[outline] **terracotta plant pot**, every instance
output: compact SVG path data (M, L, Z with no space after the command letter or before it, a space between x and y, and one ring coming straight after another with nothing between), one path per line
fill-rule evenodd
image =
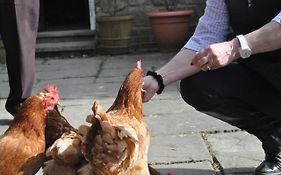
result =
M104 17L98 17L97 20L98 27L97 28L98 39L98 43L99 51L100 49L103 53L110 54L121 54L129 52L129 48L131 36L132 28L133 17L131 16L108 16Z
M193 14L193 10L182 10L184 11L180 11L158 12L150 12L146 14L149 18L151 24L155 39L158 45L161 52L165 52L178 51L187 41L189 34L189 30L191 22L191 18Z

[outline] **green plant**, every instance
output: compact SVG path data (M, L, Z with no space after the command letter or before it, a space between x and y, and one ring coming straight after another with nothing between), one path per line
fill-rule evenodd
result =
M176 8L179 2L179 0L163 0L165 1L161 0L151 0L152 4L155 6L165 6L165 9L168 11L172 11L176 10Z

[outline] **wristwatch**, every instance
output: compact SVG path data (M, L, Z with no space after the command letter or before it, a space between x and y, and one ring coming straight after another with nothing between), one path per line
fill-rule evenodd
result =
M245 59L246 58L250 57L252 52L250 48L247 43L246 39L245 39L244 35L239 35L237 36L236 36L240 43L240 47L239 51L241 58Z

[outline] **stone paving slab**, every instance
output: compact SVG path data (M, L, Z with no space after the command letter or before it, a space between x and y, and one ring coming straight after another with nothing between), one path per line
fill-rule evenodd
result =
M156 168L158 171L164 175L165 175L169 172L173 173L173 175L214 175L216 174L212 168L211 163L208 161L201 161L203 162L189 163L172 164L166 165L152 165L152 167Z
M255 167L259 165L263 161L264 157L263 151L261 147L261 143L255 136L251 135L246 132L242 132L229 133L225 133L213 134L207 135L207 139L211 146L212 151L213 150L216 157L220 163L227 175L228 174L243 173L254 172Z
M185 112L183 113L152 114L147 117L146 118L146 122L147 122L150 129L150 132L155 136L173 135L178 134L198 133L201 132L219 132L227 130L234 130L238 128L234 127L233 127L228 124L200 113L196 113L193 116L193 112Z
M2 71L1 70L0 77L1 82L8 82L8 76L6 72ZM2 74L2 72L3 72L3 73Z
M84 58L78 59L80 58L75 59L71 59L67 58L67 59L56 58L53 58L49 59L36 59L36 72L45 72L58 71L62 71L63 74L68 73L70 73L67 71L73 71L76 73L78 73L74 70L80 70L79 74L84 76L88 74L89 72L93 72L95 73L99 68L100 64L104 61L103 59L95 58Z
M151 138L151 142L149 150L149 161L151 162L162 163L174 163L178 162L183 163L183 162L200 161L207 160L211 161L211 157L208 151L205 146L204 142L200 134L188 134L184 135L168 135L160 137L153 137Z
M54 70L38 71L37 70L36 75L37 79L42 80L47 80L62 79L78 77L94 77L97 75L99 68L98 69L99 64L95 66L90 66L84 63L80 63L80 64L73 63L73 65L72 66L64 67L59 68ZM84 71L81 71L82 70Z
M6 99L8 95L9 91L9 85L7 81L0 81L0 98L2 99Z
M115 68L123 68L134 67L137 60L141 60L142 62L142 67L145 69L149 68L149 69L153 67L157 68L163 65L175 55L175 53L168 53L164 54L160 53L153 53L151 54L143 54L137 55L139 54L134 55L124 56L125 55L115 56L110 56L106 57L107 61L105 63L104 68L106 69L114 67ZM127 64L122 64L122 63L126 63Z
M70 123L72 125L77 128L81 125L83 124L87 124L85 120L88 115L93 114L92 110L91 109L92 105L88 104L90 105L74 106L65 107L62 113L62 115L64 115Z
M0 135L5 132L8 128L8 126L13 118L11 115L6 112L4 108L5 102L5 100L0 100Z
M56 85L60 91L60 96L64 97L62 98L67 98L68 96L64 94L61 94L61 92L69 91L70 92L75 93L75 91L70 91L70 89L66 87L71 87L75 88L75 86L83 85L87 86L88 85L93 85L95 81L96 78L94 77L76 77L74 78L57 79L47 80L42 80L42 79L38 82L33 90L34 93L42 90L43 87L47 84L51 83Z
M86 81L83 81L79 80L80 84L74 81L76 79L71 79L73 80L65 81L51 81L59 88L61 100L62 99L98 99L115 96L115 98L117 94L121 84L119 83L97 83L91 82L91 79L83 79ZM35 88L35 91L40 91L47 83L48 82L43 82L38 84L39 89Z
M124 80L124 74L121 76L116 76L104 77L100 77L103 75L101 75L97 78L95 82L98 83L116 83L121 84Z

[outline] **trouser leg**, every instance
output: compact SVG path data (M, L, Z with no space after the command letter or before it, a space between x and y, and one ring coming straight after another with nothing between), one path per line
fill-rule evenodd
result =
M14 114L15 110L13 106L18 106L21 101L31 95L34 83L35 63L35 49L37 32L39 13L39 0L10 0L8 1L0 2L0 23L1 33L4 44L6 51L6 58L9 80L10 90L6 105L6 109L11 113ZM7 104L9 109L7 109Z
M222 120L247 131L260 139L266 155L265 160L256 170L256 175L281 175L281 118L280 114L281 100L281 93L265 80L246 68L238 64L232 64L221 69L200 73L181 81L181 92L183 99L197 110Z
M281 126L281 118L280 114L281 98L281 93L263 79L248 69L238 64L234 63L224 68L205 72L202 72L181 81L181 95L185 101L199 111L227 122L259 137L265 132Z

